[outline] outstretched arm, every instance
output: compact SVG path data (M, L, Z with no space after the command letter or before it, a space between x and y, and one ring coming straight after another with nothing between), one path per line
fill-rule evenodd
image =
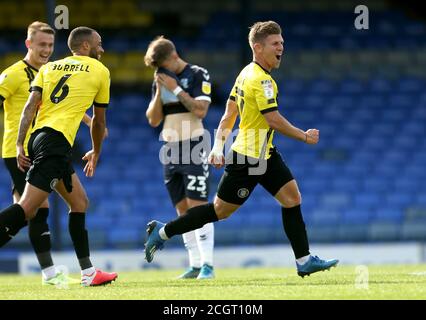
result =
M277 111L274 111L263 114L269 126L273 129L279 132L284 135L294 139L302 141L309 144L314 144L318 143L319 139L319 130L315 129L311 129L304 131L294 126L284 117Z
M32 91L24 107L23 111L21 115L19 127L18 136L16 144L17 148L17 159L18 167L21 171L25 172L26 169L30 167L31 163L30 159L27 156L26 158L23 144L30 126L33 120L35 115L42 96L41 92L37 91Z

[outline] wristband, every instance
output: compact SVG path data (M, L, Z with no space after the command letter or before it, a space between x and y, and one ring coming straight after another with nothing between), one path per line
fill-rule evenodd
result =
M178 86L173 90L173 94L176 96L178 96L179 93L183 91L183 89L179 86Z

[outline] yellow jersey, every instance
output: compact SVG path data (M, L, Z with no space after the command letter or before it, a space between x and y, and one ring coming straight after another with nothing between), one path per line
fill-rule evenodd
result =
M23 60L20 60L3 71L0 76L0 99L3 100L4 112L4 130L2 148L2 158L13 158L17 156L16 151L16 143L18 135L19 125L22 111L29 96L29 91L31 83L34 79L38 72L39 71ZM24 142L25 151L27 152L27 145L30 133L28 132L27 136Z
M269 126L263 114L273 111L278 110L278 104L277 100L278 92L277 86L269 72L264 69L256 62L252 62L243 69L238 76L231 92L229 99L237 102L240 118L239 131L235 141L231 147L234 151L253 158L262 159L267 159L270 157L269 150L273 147L272 143L274 132Z
M87 109L93 105L96 107L107 107L110 99L110 74L108 69L98 60L87 56L71 56L63 59L48 63L42 67L33 82L31 87L31 91L38 91L42 93L42 99L32 132L44 127L49 127L62 133L72 147L74 142L80 123Z

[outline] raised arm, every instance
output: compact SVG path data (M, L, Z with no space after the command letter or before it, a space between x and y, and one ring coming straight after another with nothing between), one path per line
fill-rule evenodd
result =
M177 95L178 98L180 102L184 105L187 110L191 112L199 118L202 119L206 116L210 103L210 102L202 100L197 100L193 98L186 92L182 90Z
M158 82L157 76L155 76L156 86L156 92L154 96L150 102L148 108L146 112L146 116L150 125L153 127L157 127L160 125L164 118L163 109L162 111L161 91L160 86Z
M310 144L314 144L318 143L319 139L319 131L316 129L311 129L304 131L294 126L284 117L277 111L268 112L263 114L269 126L273 129L288 137Z
M179 100L184 106L187 110L191 112L199 118L202 119L206 116L210 103L210 101L202 100L197 100L191 96L180 87L175 79L163 73L157 73L158 83L162 85L169 90L174 93Z
M17 161L18 167L21 171L25 172L26 169L30 167L31 163L30 159L27 156L26 158L23 144L30 126L33 120L35 115L42 96L41 92L37 91L32 91L24 107L23 111L21 115L19 127L18 136L16 144L17 148Z

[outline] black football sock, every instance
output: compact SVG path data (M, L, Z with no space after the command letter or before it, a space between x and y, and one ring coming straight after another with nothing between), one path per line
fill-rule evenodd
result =
M25 213L22 207L18 204L14 204L0 212L0 247L1 247L11 240L19 231L22 228L27 225L25 218Z
M185 214L166 224L164 230L166 235L170 238L176 235L180 235L187 232L198 229L207 223L212 222L218 221L217 215L216 215L213 204L209 203L209 204L202 205L188 209L188 210Z
M73 212L69 212L69 231L75 250L80 266L82 270L92 267L90 259L89 243L87 230L85 228L85 213Z
M310 254L309 249L309 244L305 224L302 216L301 209L301 205L296 206L291 208L286 208L282 207L282 214L283 226L286 234L289 240L296 258L297 259L306 256Z
M40 265L42 270L43 269L50 267L54 265L51 255L51 240L49 228L47 221L49 213L49 208L39 208L37 212L35 217L29 221L29 237L35 252Z

